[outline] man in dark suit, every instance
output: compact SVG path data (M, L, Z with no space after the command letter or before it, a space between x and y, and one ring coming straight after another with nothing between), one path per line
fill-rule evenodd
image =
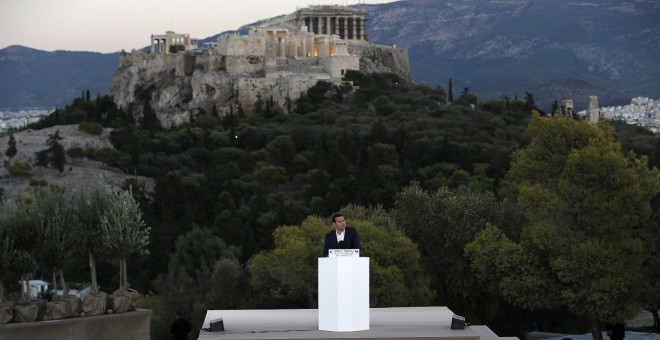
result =
M327 257L330 249L359 249L361 248L359 236L357 230L354 228L346 226L345 216L337 213L332 216L332 221L334 225L335 229L327 234L326 233L324 245L324 257Z
M170 332L173 336L173 340L188 340L188 334L192 331L191 327L190 322L183 318L183 312L177 311L175 313L176 321L171 325Z

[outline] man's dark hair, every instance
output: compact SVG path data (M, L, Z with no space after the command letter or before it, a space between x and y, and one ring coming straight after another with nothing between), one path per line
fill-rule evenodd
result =
M338 213L334 213L336 214L333 214L331 219L334 224L337 217L342 217L345 215Z

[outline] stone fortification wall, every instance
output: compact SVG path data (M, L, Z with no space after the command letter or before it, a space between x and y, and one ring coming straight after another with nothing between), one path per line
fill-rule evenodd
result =
M265 66L266 58L266 45L264 39L259 37L231 35L218 37L218 55L226 57L226 69L231 74L251 73L263 71Z
M282 59L280 60L276 60L276 71L282 73L288 73L301 74L308 73L312 70L320 71L325 70L324 66L319 64L319 59L303 59L299 60L295 59Z
M261 78L242 78L238 79L236 86L238 94L238 100L248 112L254 109L254 105L257 101L260 95L263 102L272 98L285 112L287 98L292 102L299 98L302 93L306 93L307 90L321 80L332 82L333 81L328 75L318 74L313 75L299 74L283 74L277 77Z
M197 56L196 60L196 64L194 65L195 69L207 72L226 71L226 57L215 54L206 54L199 56Z
M336 56L332 58L328 58L324 59L325 64L327 70L333 78L342 78L347 70L360 70L360 59L350 56Z

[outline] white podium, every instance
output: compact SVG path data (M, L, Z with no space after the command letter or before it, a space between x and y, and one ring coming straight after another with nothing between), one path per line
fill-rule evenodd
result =
M370 326L369 309L369 257L323 257L318 259L318 306L319 330L339 332L344 332L368 330Z

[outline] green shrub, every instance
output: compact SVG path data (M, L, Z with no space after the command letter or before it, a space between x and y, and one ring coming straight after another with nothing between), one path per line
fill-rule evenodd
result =
M19 162L15 162L9 166L8 170L11 175L15 177L23 177L28 178L32 175L29 173L30 167L31 166L27 163Z
M78 146L76 146L69 148L67 151L67 155L71 158L84 158L86 155L85 150Z
M121 152L120 152L113 148L106 147L104 148L88 150L87 155L91 158L102 162L106 164L111 166L115 166L119 163L121 156Z
M180 44L175 44L177 45L171 45L169 49L169 52L172 53L176 53L180 51L185 51L185 46Z
M96 122L83 122L79 124L79 130L91 134L95 135L99 135L103 132L103 128L102 125Z
M38 179L30 178L29 181L29 185L33 187L46 187L48 183L47 180L43 179Z

